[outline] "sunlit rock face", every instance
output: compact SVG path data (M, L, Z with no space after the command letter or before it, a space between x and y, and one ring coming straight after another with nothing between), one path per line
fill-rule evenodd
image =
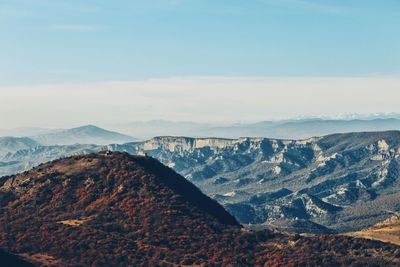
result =
M338 134L301 140L283 140L263 138L244 138L234 139L171 137L158 137L147 141L105 146L89 145L59 146L41 146L17 150L2 156L0 163L0 174L4 175L26 170L43 162L66 156L106 150L127 152L131 154L146 154L159 160L198 186L202 191L222 204L244 224L275 225L307 225L312 233L316 225L324 226L336 231L348 231L370 226L388 216L387 211L399 211L398 201L400 189L399 174L400 132L391 132Z

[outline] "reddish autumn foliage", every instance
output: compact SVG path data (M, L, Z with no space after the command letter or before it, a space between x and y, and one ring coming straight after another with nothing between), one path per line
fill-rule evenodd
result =
M152 158L131 156L124 153L101 153L63 159L42 165L28 172L0 180L0 247L18 254L28 255L44 255L63 266L168 266L176 265L256 266L292 266L323 265L330 266L360 264L395 265L399 263L399 247L376 242L335 236L318 236L311 238L284 235L268 231L252 232L244 229L217 203L204 195L194 186L182 177Z

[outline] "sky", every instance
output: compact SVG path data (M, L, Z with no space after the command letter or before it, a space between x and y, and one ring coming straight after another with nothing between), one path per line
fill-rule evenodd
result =
M231 121L269 119L302 115L321 115L348 112L400 112L400 108L393 104L400 96L400 0L394 0L178 0L84 0L0 0L0 113L9 115L0 117L0 128L27 126L73 125L98 122L157 119L205 121L222 120ZM115 110L104 111L103 104L108 102ZM325 96L331 96L335 101L327 102ZM315 103L327 103L323 107Z
M103 127L137 121L162 120L208 122L220 123L245 122L310 117L314 116L332 118L344 113L370 114L377 113L400 113L399 105L400 93L399 88L400 78L362 78L344 77L313 78L305 77L301 78L229 77L188 77L184 78L173 78L151 79L142 81L44 85L3 88L0 100L1 123L10 127L37 126L52 128L62 128L93 124Z

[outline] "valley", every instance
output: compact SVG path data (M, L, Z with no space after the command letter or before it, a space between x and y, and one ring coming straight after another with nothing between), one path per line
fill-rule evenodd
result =
M399 175L400 131L338 134L301 140L284 140L264 138L249 138L231 139L211 138L157 137L146 141L107 145L93 145L87 144L44 146L35 144L29 148L16 147L14 151L8 150L0 159L0 175L14 174L31 168L45 162L64 157L108 150L126 152L133 155L145 153L173 169L200 188L206 194L219 202L243 224L272 229L277 228L288 231L318 233L342 233L362 230L388 218L391 212L399 211L400 184Z

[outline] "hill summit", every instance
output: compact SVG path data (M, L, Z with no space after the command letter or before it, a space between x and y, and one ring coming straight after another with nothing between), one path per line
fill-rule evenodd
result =
M130 142L137 141L137 139L133 137L129 136L116 132L103 129L93 125L86 125L84 126L62 130L57 130L47 133L34 136L31 138L43 145L62 145L85 144L96 144L100 145L113 144L120 144Z
M252 232L241 227L234 218L217 203L201 193L196 187L172 170L150 157L131 156L125 153L102 152L102 153L71 157L44 164L24 173L0 179L0 247L15 254L22 256L29 261L40 266L164 266L201 264L246 266L283 264L289 266L294 264L319 265L326 263L337 265L343 265L356 259L358 263L374 262L388 266L397 264L392 255L400 255L398 247L387 245L372 241L358 240L347 237L320 236L312 238L293 237L267 231ZM376 254L380 257L378 262L375 258Z

